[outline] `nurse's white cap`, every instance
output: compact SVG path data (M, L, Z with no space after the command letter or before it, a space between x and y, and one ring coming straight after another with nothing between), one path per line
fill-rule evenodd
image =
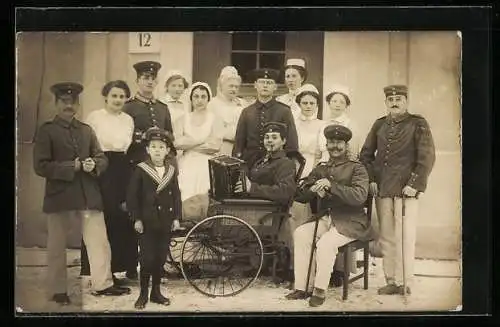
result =
M299 88L298 93L300 93L306 91L314 92L315 93L319 94L319 93L318 89L312 84L308 83L303 85Z
M286 63L286 66L297 66L301 67L305 69L305 61L302 59L294 58L290 58L292 59L288 59Z
M328 95L334 93L341 93L345 95L349 98L350 98L350 91L348 87L340 84L334 84L330 86L329 90Z

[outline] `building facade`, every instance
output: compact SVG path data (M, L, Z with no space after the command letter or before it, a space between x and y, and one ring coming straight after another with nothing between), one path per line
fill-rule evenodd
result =
M459 258L461 250L461 151L460 143L461 99L460 75L461 63L461 38L454 32L334 32L309 31L303 32L253 33L213 32L138 32L86 33L80 32L62 33L42 32L17 34L17 243L22 246L46 246L46 221L41 211L44 186L43 179L34 174L32 166L33 140L37 126L54 116L54 99L48 88L54 83L61 81L74 81L82 83L85 89L81 96L81 111L78 116L83 119L92 111L102 107L101 87L109 80L122 79L128 82L134 93L136 89L133 63L142 60L157 60L163 65L159 73L158 95L163 95L165 76L172 69L183 71L190 81L206 81L215 91L217 78L222 66L236 65L244 79L240 95L251 99L255 93L246 73L253 68L266 66L279 69L288 58L304 58L309 73L308 82L314 84L325 96L330 85L340 83L350 87L352 101L349 114L366 135L374 120L385 115L383 87L390 83L406 83L409 87L410 112L424 115L431 126L436 146L436 163L430 178L427 192L421 196L420 215L417 236L417 256L431 258ZM69 247L79 247L78 230L71 232ZM320 118L328 118L326 104L322 103L318 114ZM286 87L281 83L277 93L286 93Z

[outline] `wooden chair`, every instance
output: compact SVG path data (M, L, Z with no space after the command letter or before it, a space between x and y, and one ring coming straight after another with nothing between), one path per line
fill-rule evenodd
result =
M343 292L342 299L347 301L348 297L349 285L359 279L363 278L363 286L365 290L368 289L369 273L369 246L371 239L365 241L355 240L340 247L339 246L338 253L343 253L344 263L343 288ZM363 268L362 272L350 278L350 269L352 262L352 253L353 253L359 250L363 250ZM373 196L369 195L367 200L365 206L367 210L367 215L371 225L372 212Z

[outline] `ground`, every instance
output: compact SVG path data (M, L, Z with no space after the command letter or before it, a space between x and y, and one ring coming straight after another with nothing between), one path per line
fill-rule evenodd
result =
M167 280L162 284L163 291L171 298L171 305L167 307L149 303L144 311L149 312L226 312L249 311L257 312L270 311L288 312L293 311L327 311L331 312L368 311L441 311L460 310L462 301L461 290L461 271L459 262L453 261L417 260L415 270L415 283L412 289L412 295L408 297L408 303L404 303L402 296L383 296L377 294L377 288L385 284L380 259L374 259L375 266L370 266L369 289L364 291L361 279L351 284L348 300L342 301L341 288L329 289L323 306L316 308L309 308L306 300L290 301L283 299L289 290L283 286L277 287L266 278L260 278L246 290L236 296L224 298L210 298L198 293L184 280ZM36 248L17 248L17 262L15 300L17 312L113 312L136 311L133 306L139 291L138 283L131 283L132 294L120 297L96 297L91 295L88 280L79 278L78 250L68 250L68 259L69 293L73 303L68 306L60 306L47 300L44 285L44 279L46 274L45 259L45 250Z

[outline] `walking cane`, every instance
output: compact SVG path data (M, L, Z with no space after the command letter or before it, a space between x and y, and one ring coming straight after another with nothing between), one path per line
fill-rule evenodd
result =
M310 278L312 265L313 258L314 252L316 248L316 239L319 222L322 216L320 214L320 199L316 197L316 201L317 213L315 213L319 216L315 218L315 226L313 234L312 246L311 247L309 263L307 276L306 283L305 292L307 295L308 291Z
M407 297L407 285L405 269L405 261L406 261L404 248L405 240L405 235L404 231L405 231L404 225L406 213L406 195L403 194L402 199L402 212L401 233L401 240L402 262L403 284L404 291L403 289L404 304L406 305L408 300Z

